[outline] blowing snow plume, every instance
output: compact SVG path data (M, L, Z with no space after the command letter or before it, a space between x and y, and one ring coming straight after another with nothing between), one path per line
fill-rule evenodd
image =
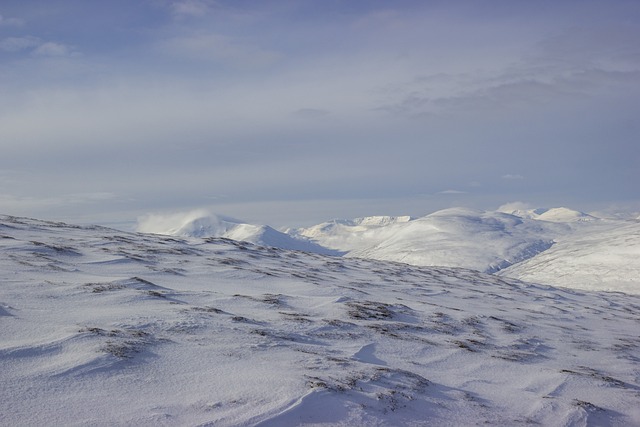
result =
M138 219L137 231L145 233L172 235L176 236L205 238L209 237L220 238L226 238L239 241L244 241L259 245L276 247L284 249L318 253L328 255L341 255L342 253L336 250L331 250L303 238L295 238L266 225L257 225L244 223L239 220L224 216L217 215L203 209L186 212L169 214L150 214Z
M138 222L137 231L145 233L172 235L188 237L223 237L230 230L241 224L241 221L232 218L216 215L204 209L168 214L151 214L138 218Z

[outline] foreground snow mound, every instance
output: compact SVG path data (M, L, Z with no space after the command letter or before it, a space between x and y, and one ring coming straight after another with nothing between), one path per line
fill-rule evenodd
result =
M628 221L612 227L608 222L584 230L578 234L567 237L542 254L500 272L504 275L530 281L568 287L584 289L618 291L640 294L640 222Z
M640 425L640 378L638 374L640 297L618 293L580 292L535 285L464 269L428 268L370 260L337 258L256 246L224 239L197 239L127 233L99 227L80 227L12 217L0 217L0 402L0 425L214 425L218 426L369 425Z
M269 226L248 224L233 218L213 214L203 210L199 210L190 212L167 215L148 215L139 219L137 230L141 232L187 237L207 238L211 237L226 238L239 241L244 241L259 245L331 255L340 255L341 252L325 248L306 239L296 239L289 235L276 230Z

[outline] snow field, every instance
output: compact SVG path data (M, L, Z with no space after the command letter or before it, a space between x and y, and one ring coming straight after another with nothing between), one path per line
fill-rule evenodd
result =
M619 293L579 291L542 286L459 268L423 267L370 260L332 257L256 246L222 239L186 239L120 232L99 227L77 227L20 218L0 217L0 383L0 425L207 425L238 426L261 425L531 425L640 425L640 372L638 368L640 297Z

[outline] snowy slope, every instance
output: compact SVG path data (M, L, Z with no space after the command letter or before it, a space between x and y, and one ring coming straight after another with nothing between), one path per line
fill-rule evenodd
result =
M568 231L565 227L522 219L506 214L456 208L443 210L411 222L388 238L370 248L349 252L349 256L404 262L415 265L432 266L437 265L470 268L486 272L494 272L535 255L549 248L553 243L554 237Z
M573 288L618 291L640 294L640 222L632 221L606 221L595 226L589 227L574 235L566 237L548 250L528 260L500 272L503 275L529 281Z
M580 222L597 221L599 218L586 213L563 207L549 209L541 208L527 210L515 209L517 210L507 209L502 209L501 212L529 219L535 219L545 221L569 223L574 222Z
M394 222L385 226L369 227L344 223L323 224L306 229L296 230L296 234L309 238L323 246L348 252L347 256L395 261L424 266L448 266L470 268L488 272L493 272L533 256L549 248L556 238L571 232L571 226L526 219L499 212L490 212L459 208L439 211L417 219Z
M289 235L276 230L269 226L248 224L232 218L212 214L206 211L199 210L191 212L168 215L149 215L139 219L137 231L147 233L162 234L183 237L197 237L201 238L212 237L226 238L239 241L244 241L260 245L276 247L284 249L305 251L329 255L340 255L338 251L333 250L322 247L306 239L296 239Z
M0 216L0 425L163 425L252 426L335 425L532 425L566 426L593 425L640 426L640 377L638 373L640 297L626 294L563 290L462 269L421 267L369 260L340 258L262 247L221 239L193 239L126 233L99 227L81 227Z
M545 221L558 222L576 222L595 221L599 219L583 212L573 210L566 208L562 207L560 208L555 208L549 209L539 215L536 219Z
M499 213L456 208L447 209L416 219L406 217L402 220L367 226L353 221L334 221L303 229L288 231L325 246L346 252L346 256L404 262L412 265L462 267L547 284L594 290L604 290L640 293L640 245L633 220L604 219L566 208L538 209L506 209Z
M306 228L288 229L284 232L297 238L308 239L326 247L346 253L353 250L367 248L375 245L386 238L393 236L397 229L401 228L414 218L407 216L372 216L353 219L354 220L336 219Z

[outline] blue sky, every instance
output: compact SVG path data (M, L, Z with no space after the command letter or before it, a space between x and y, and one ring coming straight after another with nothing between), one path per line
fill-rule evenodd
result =
M302 225L333 218L380 214L422 215L447 206L491 208L517 200L539 206L567 205L584 211L622 205L640 209L640 1L323 1L93 0L1 1L0 6L0 213L74 221L109 222L133 219L146 213L204 208L258 223Z

